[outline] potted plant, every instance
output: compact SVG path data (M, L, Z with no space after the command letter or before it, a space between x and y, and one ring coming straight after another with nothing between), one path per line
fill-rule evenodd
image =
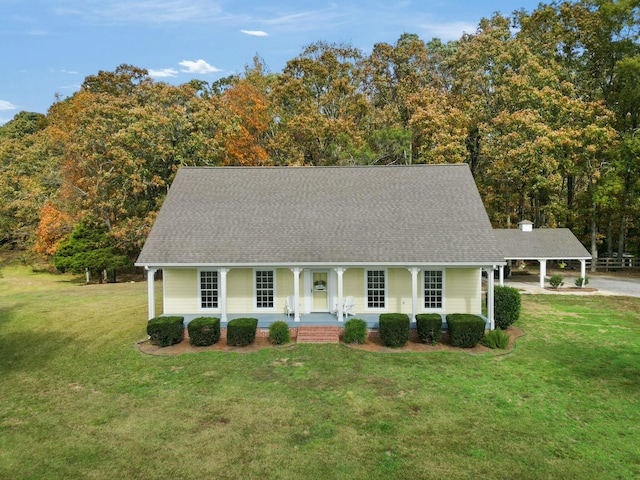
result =
M316 280L314 283L314 289L317 291L321 291L326 290L326 281L322 280Z

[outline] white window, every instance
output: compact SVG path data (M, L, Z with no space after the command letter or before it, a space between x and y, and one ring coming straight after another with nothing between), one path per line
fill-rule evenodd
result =
M443 309L444 276L442 270L424 270L424 309Z
M204 271L200 271L200 281L199 285L200 289L200 307L203 309L214 309L218 308L218 296L219 292L218 271Z
M270 309L274 308L275 288L275 274L274 270L255 270L255 286L256 308L261 309Z
M366 287L367 309L386 309L386 270L366 270L366 281L367 289Z

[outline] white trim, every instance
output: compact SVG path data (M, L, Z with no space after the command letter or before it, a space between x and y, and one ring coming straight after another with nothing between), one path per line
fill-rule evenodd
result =
M149 320L155 317L155 274L158 269L152 268L147 268L146 271L147 271L148 307L148 318ZM164 284L164 277L163 279L163 286Z
M197 284L198 288L197 292L198 312L207 313L221 313L220 288L220 273L219 269L207 268L199 268L197 271ZM217 307L213 308L208 308L202 307L202 285L201 272L212 272L216 273L217 279Z
M388 297L389 280L388 269L386 268L364 268L364 307L366 312L381 312L383 313L388 311L389 298ZM384 307L369 307L368 282L368 272L373 271L377 272L382 271L384 274Z
M329 313L332 309L332 300L335 294L335 279L333 275L334 272L328 268L313 268L309 270L310 274L309 276L310 280L309 285L309 301L310 307L308 311L312 313ZM320 309L316 309L314 306L314 298L315 287L313 277L314 273L322 273L326 274L327 281L324 292L326 293L326 305Z
M416 267L408 268L412 278L412 287L411 291L412 297L412 313L411 322L414 323L416 322L416 316L420 310L418 304L420 295L418 291L420 281L419 276L421 269Z
M227 277L230 270L229 268L220 268L218 272L219 281L218 290L218 303L220 310L221 322L226 323L227 321Z
M277 296L277 272L275 267L273 268L253 268L253 306L255 312L276 312ZM264 272L272 272L273 278L273 307L257 307L257 271Z
M495 265L492 269L487 269L487 314L489 322L489 329L494 331L495 327L495 307L494 288L495 284L494 279L494 273Z
M420 311L426 313L444 313L446 309L446 268L433 268L430 264L429 266L425 266L422 270L421 280ZM433 271L438 271L442 273L441 303L441 307L426 307L425 304L426 299L425 292L425 273Z
M294 322L300 322L300 307L299 303L300 281L300 274L302 269L295 267L290 269L294 277Z
M427 262L423 261L417 262L355 262L351 263L333 262L302 262L252 263L138 263L133 264L138 267L163 268L218 268L223 266L231 268L290 268L294 267L307 268L334 268L338 267L349 268L363 268L372 267L372 269L387 267L421 267L427 264L432 266L446 268L490 268L496 265L505 265L507 261L501 260L496 261L468 262ZM571 260L584 259L588 260L592 257L562 257L562 259ZM523 258L535 260L536 258Z

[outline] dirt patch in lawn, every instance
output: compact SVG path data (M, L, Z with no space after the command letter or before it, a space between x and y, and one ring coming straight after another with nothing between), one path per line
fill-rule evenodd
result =
M398 348L392 348L382 345L378 337L368 338L364 344L343 344L350 348L369 352L382 353L432 352L447 351L456 351L474 355L490 353L497 355L511 352L515 347L516 339L524 336L524 331L517 327L512 326L504 331L510 336L509 346L504 350L493 350L480 344L472 348L461 348L451 346L450 339L447 333L443 334L442 340L436 345L428 345L412 339L405 346ZM205 347L193 347L187 338L179 343L168 347L161 347L151 344L147 339L137 343L137 347L142 353L161 356L173 356L185 354L212 351L231 353L251 353L266 348L283 349L290 348L296 345L295 340L285 345L272 345L267 338L258 336L252 344L242 347L227 345L224 339L216 344Z

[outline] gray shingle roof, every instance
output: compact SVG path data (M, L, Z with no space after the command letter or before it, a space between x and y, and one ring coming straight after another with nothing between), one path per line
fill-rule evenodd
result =
M432 165L357 167L268 167L182 168L177 174L137 263L146 266L191 265L345 264L490 263L503 262L503 257L496 244L494 234L468 166L460 165Z
M495 229L495 235L499 246L507 259L588 259L592 256L568 228L559 228L557 229L534 229L529 232L524 232L519 229Z

